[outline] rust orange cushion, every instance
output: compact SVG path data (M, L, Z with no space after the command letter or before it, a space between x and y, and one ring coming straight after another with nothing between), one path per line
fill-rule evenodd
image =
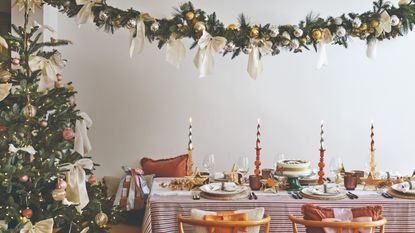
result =
M334 213L332 208L325 208L321 207L311 204L304 204L301 210L305 220L309 220L320 221L325 218L334 218ZM383 206L365 206L367 207L351 208L353 218L364 217L372 217L373 221L379 220L382 216ZM317 228L307 227L306 230L307 233L324 233L324 230L321 228Z
M249 214L245 213L221 212L223 213L217 213L217 215L206 215L202 218L206 221L247 221L248 219L248 215ZM234 231L229 227L208 227L208 232L211 233L233 233ZM246 227L242 227L238 229L238 230L242 232L247 232L247 228Z
M175 157L166 159L155 160L146 157L141 159L141 165L143 170L145 174L153 174L157 177L182 177L186 176L187 172L187 165L188 155L186 154Z

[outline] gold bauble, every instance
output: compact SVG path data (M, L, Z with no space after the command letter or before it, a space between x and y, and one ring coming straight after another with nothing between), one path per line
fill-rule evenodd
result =
M238 28L239 27L235 24L230 24L227 26L227 30L237 30Z
M288 46L290 44L290 40L286 39L283 39L281 42L282 45L284 46Z
M374 19L375 20L371 20L370 24L372 28L377 28L379 25L380 24L379 21Z
M65 86L65 90L68 92L74 92L75 91L75 87L71 84L66 84Z
M362 32L365 32L367 30L368 26L366 23L362 23L360 27L359 26L359 30Z
M314 29L312 32L312 38L315 40L320 40L322 37L322 33L321 29Z
M300 43L305 45L306 43L307 45L307 38L303 37L304 38L300 38Z
M186 20L189 20L190 21L194 19L194 12L190 11L188 11L185 15Z
M63 201L65 199L66 195L66 191L63 189L61 189L57 188L52 191L52 198L56 201Z
M102 212L98 213L95 217L95 221L98 226L103 227L108 223L108 217L105 213Z
M0 81L4 82L8 82L10 80L11 76L12 76L10 72L6 70L0 70Z
M250 36L251 38L255 38L258 37L259 33L259 31L257 27L252 27L250 31Z
M37 111L36 107L32 105L29 102L23 109L23 113L25 117L30 118L35 116Z
M194 28L196 31L200 32L205 30L205 26L203 22L199 21L200 22L195 23Z
M117 28L120 28L121 26L121 19L118 17L112 21L113 26Z

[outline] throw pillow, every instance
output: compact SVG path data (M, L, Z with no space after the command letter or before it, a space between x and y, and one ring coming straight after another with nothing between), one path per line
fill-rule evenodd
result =
M150 158L146 158L146 157L141 159L141 165L143 170L145 174L153 174L157 177L183 177L187 175L187 164L188 156L186 153L185 155L181 155L173 158L154 160Z

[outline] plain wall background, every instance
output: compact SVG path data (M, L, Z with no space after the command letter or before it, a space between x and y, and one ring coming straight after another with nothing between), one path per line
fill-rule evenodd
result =
M121 165L137 166L140 158L146 156L161 158L186 152L189 115L193 117L193 129L194 159L197 166L202 167L203 157L211 152L216 155L216 170L228 170L240 155L248 155L252 165L255 158L256 118L261 118L262 128L262 168L271 167L277 153L285 153L287 158L309 159L315 168L319 158L319 139L320 121L325 120L326 160L327 167L331 157L342 157L347 169L363 169L369 158L370 122L374 120L378 170L389 171L399 171L403 174L412 173L415 161L415 123L413 59L415 33L392 41L386 41L379 44L377 61L371 61L365 55L365 43L357 40L351 41L349 50L335 45L328 48L329 66L320 70L316 69L317 54L313 51L296 54L284 52L275 57L267 56L263 60L265 70L256 81L250 79L246 71L248 56L242 55L231 61L229 56L223 58L217 55L215 73L201 80L192 62L196 50L188 51L180 69L176 69L165 61L165 48L159 51L154 44L146 43L144 52L129 60L128 51L128 30L121 29L113 35L105 33L91 24L78 28L74 21L58 13L58 37L72 40L75 45L60 49L68 62L63 81L73 81L79 93L77 99L80 108L92 117L94 124L89 133L93 146L92 157L102 165L97 171L98 176L121 174ZM331 0L309 1L304 0L282 1L269 0L257 1L216 0L206 1L197 0L194 4L210 13L216 10L217 16L226 24L235 23L238 15L243 12L250 17L252 23L286 24L300 22L311 10L325 17L331 15L335 16L348 12L362 12L372 8L372 1L353 0L349 1ZM168 17L182 1L110 0L109 4L125 9L130 7L150 13L157 17Z

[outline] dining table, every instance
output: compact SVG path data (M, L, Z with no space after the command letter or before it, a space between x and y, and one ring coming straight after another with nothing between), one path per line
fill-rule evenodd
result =
M192 191L173 191L167 188L162 188L160 184L173 179L171 178L155 178L153 182L151 192L148 198L145 213L142 231L144 233L165 233L178 232L178 227L177 214L181 214L185 216L190 216L190 210L194 208L210 211L230 211L240 209L250 209L258 207L264 207L265 212L271 216L270 232L287 233L292 232L292 225L287 216L291 214L295 216L302 217L301 206L307 203L311 203L322 207L339 208L349 208L378 205L384 206L382 215L388 220L385 229L387 233L415 233L415 200L409 199L391 198L387 198L381 195L380 191L364 191L361 185L351 192L359 197L353 199L347 198L339 200L319 200L303 198L302 199L294 198L288 191L281 191L274 193L254 191L258 199L245 198L234 200L214 200L203 198L194 201ZM185 226L185 232L191 232L191 226ZM300 232L305 232L305 228L300 226Z

